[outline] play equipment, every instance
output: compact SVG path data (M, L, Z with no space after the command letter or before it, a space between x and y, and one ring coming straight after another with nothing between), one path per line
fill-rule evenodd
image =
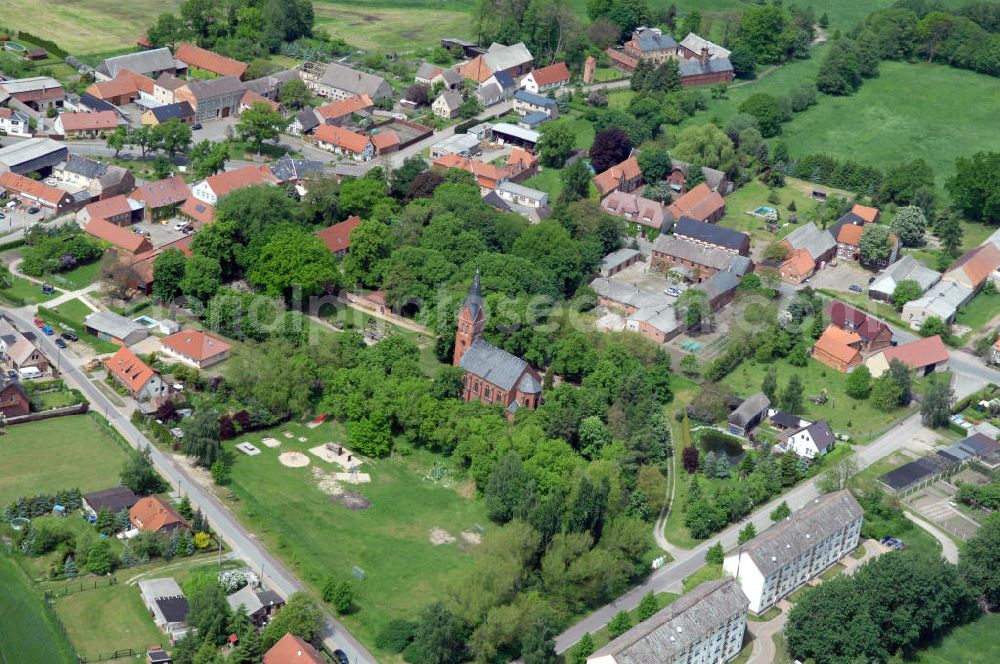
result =
M30 519L26 517L19 517L21 516L12 518L10 524L12 529L16 531L21 531L30 524Z

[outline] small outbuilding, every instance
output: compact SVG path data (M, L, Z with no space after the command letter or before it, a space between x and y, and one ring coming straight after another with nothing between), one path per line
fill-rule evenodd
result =
M742 402L731 414L728 420L728 431L734 435L744 436L754 429L766 415L770 406L770 399L762 392L758 392Z

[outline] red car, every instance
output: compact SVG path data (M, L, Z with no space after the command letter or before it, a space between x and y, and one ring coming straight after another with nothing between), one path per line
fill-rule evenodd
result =
M41 319L36 317L33 321L36 327L41 328L45 326L45 322Z

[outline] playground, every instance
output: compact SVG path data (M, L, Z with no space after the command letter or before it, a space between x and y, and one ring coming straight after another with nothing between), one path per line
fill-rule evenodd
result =
M340 619L370 648L378 629L391 619L411 617L429 602L444 598L451 579L472 565L480 537L489 536L489 521L482 501L477 501L439 456L419 449L408 455L376 460L362 459L354 482L350 477L355 455L346 468L335 459L351 454L343 426L329 420L313 428L294 422L239 438L259 449L259 455L236 454L231 472L232 509L269 548L316 590L329 575L347 577L357 565L366 577L356 583L356 600L359 610ZM288 467L278 459L284 454L297 454L309 462L303 467ZM434 545L429 535L437 528L453 539Z

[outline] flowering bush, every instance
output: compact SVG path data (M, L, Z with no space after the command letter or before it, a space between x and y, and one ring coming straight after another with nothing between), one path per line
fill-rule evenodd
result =
M256 587L259 583L259 579L254 572L246 568L232 570L227 570L219 573L218 577L219 583L228 595L246 586Z

